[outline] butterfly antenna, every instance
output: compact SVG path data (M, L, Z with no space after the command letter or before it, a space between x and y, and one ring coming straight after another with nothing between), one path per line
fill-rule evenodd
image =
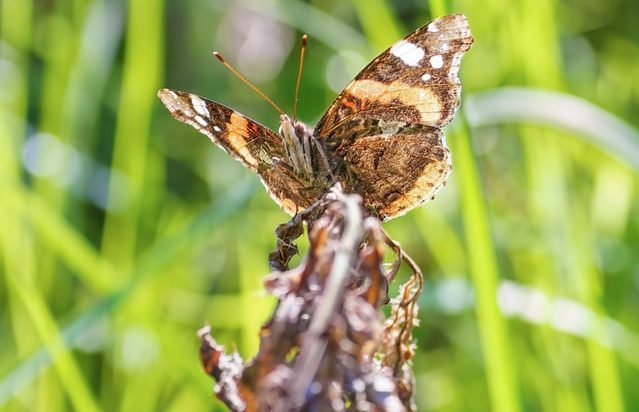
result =
M297 110L299 98L299 92L303 67L305 53L308 39L308 35L304 34L302 37L302 41L301 46L299 59L298 72L295 90L294 104L293 115L293 119L297 119Z
M229 70L237 77L259 95L264 99L272 106L281 114L286 114L273 102L268 96L231 66L217 51L213 52L213 53L218 60Z

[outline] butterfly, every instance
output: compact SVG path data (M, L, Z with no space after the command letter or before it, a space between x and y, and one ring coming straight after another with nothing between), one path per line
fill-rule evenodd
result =
M451 169L451 158L441 129L451 121L460 103L461 84L458 75L461 58L474 42L466 17L460 13L441 17L417 29L380 54L357 75L336 98L313 129L282 112L278 134L224 105L194 94L163 88L157 94L174 118L194 127L260 177L270 196L291 216L311 206L338 180L346 192L358 193L369 211L383 220L397 217L431 199L444 184Z

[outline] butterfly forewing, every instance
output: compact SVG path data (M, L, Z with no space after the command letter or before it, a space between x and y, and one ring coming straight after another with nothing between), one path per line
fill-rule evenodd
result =
M166 89L161 89L158 94L160 98L174 118L195 128L242 163L251 170L257 171L259 167L260 151L267 151L269 156L283 156L282 148L280 137L270 130L247 117L225 106L194 94Z
M276 133L245 116L223 105L194 94L167 89L161 89L158 95L173 117L182 122L190 125L209 137L211 141L223 149L250 170L257 172L271 197L289 214L294 214L299 210L309 206L321 195L319 188L309 188L299 181L296 175L281 161L286 155L282 140Z
M446 125L452 118L459 105L461 88L458 73L462 56L471 46L473 39L465 16L458 14L439 18L420 28L396 43L376 58L358 74L355 78L340 94L322 117L316 128L319 135L325 138L345 132L344 123L354 119L375 119L391 121L402 121L440 127Z

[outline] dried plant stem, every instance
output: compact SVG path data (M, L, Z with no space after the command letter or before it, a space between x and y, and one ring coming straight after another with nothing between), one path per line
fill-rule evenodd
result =
M322 359L327 343L326 337L322 337L342 300L350 269L363 236L362 222L363 218L358 195L341 195L343 203L343 231L341 241L337 245L332 269L328 278L324 293L318 301L314 317L304 338L300 354L293 370L296 377L289 396L281 410L296 410L302 406L304 399L304 392L312 380Z
M365 213L359 195L345 195L337 185L318 203L277 228L278 247L269 257L269 263L275 270L265 281L266 289L278 298L279 302L271 318L263 327L260 336L260 350L250 363L245 364L236 353L226 354L204 327L200 334L201 343L200 356L204 368L217 382L215 387L216 395L233 411L249 412L271 410L279 411L322 410L411 411L416 409L413 402L414 382L410 361L414 353L412 330L416 323L417 301L423 287L422 273L412 259L384 232L378 219ZM298 267L288 270L288 262L297 248L294 241L303 234L305 222L311 247L307 256ZM399 296L388 300L388 284L396 275L402 261L412 269L412 276L399 290ZM391 269L384 270L384 256L389 247L396 254ZM390 302L392 316L383 323L379 307Z

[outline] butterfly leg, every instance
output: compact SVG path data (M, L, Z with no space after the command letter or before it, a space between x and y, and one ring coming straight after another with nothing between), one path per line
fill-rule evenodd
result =
M324 148L321 142L317 138L315 135L311 136L311 140L314 145L318 151L321 162L323 166L329 175L332 182L336 181L336 179L332 169L330 165L328 157Z
M272 157L271 160L273 164L281 167L287 170L296 177L297 174L293 166L292 166L288 163L282 159L278 157Z

